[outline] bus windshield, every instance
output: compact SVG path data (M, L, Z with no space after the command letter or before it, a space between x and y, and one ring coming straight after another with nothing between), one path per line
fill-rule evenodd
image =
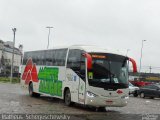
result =
M92 69L88 70L88 82L90 86L99 87L106 89L112 89L114 90L122 88L128 88L128 70L127 57L119 55L107 53L89 53L92 57Z

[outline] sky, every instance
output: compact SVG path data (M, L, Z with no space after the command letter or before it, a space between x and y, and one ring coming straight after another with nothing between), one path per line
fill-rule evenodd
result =
M155 72L160 73L160 52L159 48L160 44L160 1L158 0L0 0L0 39L4 41L13 41L13 33L12 28L17 28L16 35L16 42L15 44L17 48L21 43L24 47L23 50L26 51L43 49L47 48L48 35L48 31L47 26L52 26L50 37L50 41L49 48L53 48L59 46L68 46L77 44L90 45L94 45L105 48L109 48L117 50L123 53L136 60L138 68L140 64L140 59L142 43L142 40L146 40L143 45L142 54L142 72L150 72L149 66L151 66L151 72Z

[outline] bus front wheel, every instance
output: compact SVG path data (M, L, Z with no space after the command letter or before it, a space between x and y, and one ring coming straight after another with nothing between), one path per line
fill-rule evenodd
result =
M67 106L71 106L73 103L71 101L71 94L69 89L68 88L65 92L64 101Z
M104 107L95 107L95 111L98 112L106 112L106 108Z

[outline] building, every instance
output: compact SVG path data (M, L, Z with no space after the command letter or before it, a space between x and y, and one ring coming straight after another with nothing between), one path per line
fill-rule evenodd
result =
M138 74L140 73L135 73L129 72L129 80L132 81L143 81L156 82L160 82L160 73L142 73Z
M8 41L6 42L5 42L1 40L0 41L0 76L10 76L11 68L12 55L13 51L13 42ZM19 48L14 48L14 55L13 70L13 76L17 76L19 73L19 69L21 64L22 58L22 46L21 44Z

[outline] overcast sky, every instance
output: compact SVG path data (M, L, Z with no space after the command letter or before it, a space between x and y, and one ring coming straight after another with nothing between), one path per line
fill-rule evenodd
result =
M24 48L24 51L32 50L45 49L47 48L48 30L45 26L51 26L55 28L51 29L50 40L50 44L49 49L58 46L80 44L87 44L100 46L107 48L111 48L122 52L126 54L128 48L129 50L128 55L136 60L139 67L140 54L141 50L142 40L148 40L144 44L143 52L142 67L142 71L149 72L149 66L156 67L160 67L160 27L160 0L0 0L0 38L4 41L13 41L13 33L12 28L17 27L16 38L16 48L19 44L23 44ZM153 72L159 72L160 74L160 69L152 69Z

